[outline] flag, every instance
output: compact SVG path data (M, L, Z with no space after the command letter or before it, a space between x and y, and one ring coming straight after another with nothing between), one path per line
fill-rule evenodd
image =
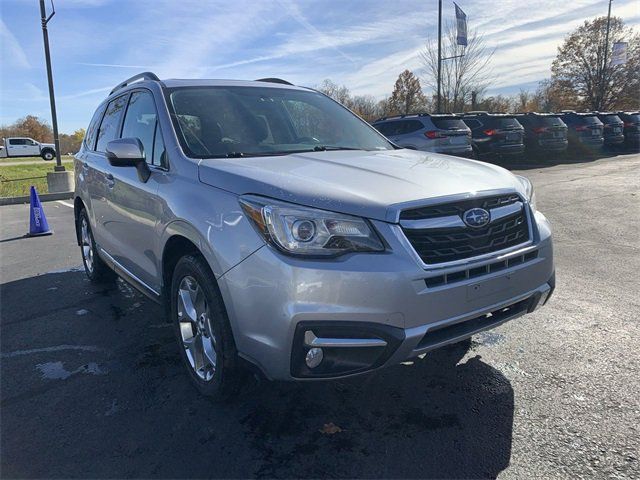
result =
M456 42L458 45L467 46L467 17L463 10L454 2L456 18L457 22L457 37Z
M627 58L627 48L628 42L615 42L613 45L612 54L610 64L610 66L622 65L626 64Z

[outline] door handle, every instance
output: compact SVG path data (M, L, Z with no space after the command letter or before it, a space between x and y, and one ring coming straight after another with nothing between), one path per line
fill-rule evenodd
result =
M107 182L107 186L110 188L113 188L115 184L115 180L112 174L107 174L106 177Z

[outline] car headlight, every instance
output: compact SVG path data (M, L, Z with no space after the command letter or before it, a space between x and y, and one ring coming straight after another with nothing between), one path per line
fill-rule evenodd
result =
M537 209L535 192L532 184L530 180L524 176L516 175L517 178L524 188L527 201L529 202L531 208L534 213Z
M384 251L384 245L367 220L362 218L288 203L251 195L240 197L240 205L257 230L269 243L288 254L310 256L336 256L351 252L377 252Z

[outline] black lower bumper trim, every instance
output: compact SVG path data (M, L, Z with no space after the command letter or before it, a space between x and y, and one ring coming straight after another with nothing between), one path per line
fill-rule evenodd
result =
M375 323L346 321L305 321L298 324L294 335L291 359L291 375L295 378L328 378L337 377L359 373L374 369L384 364L391 356L405 339L405 334L402 328ZM305 360L309 347L304 344L305 331L312 331L316 337L351 339L380 339L386 341L386 346L356 347L323 347L323 362L312 370L307 366Z

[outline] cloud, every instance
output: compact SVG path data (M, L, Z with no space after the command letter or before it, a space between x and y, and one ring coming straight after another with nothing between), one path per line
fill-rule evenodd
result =
M27 56L15 37L8 28L2 19L0 19L0 39L2 55L3 68L12 67L29 68L30 66Z

